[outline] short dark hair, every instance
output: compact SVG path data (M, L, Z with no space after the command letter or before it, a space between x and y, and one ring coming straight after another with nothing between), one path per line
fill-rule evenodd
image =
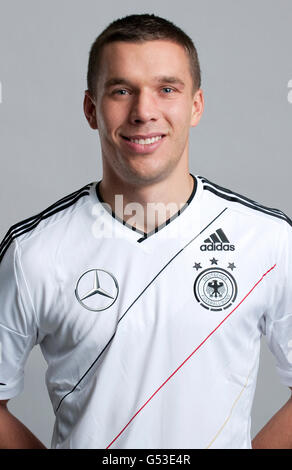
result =
M89 93L94 97L102 50L105 45L116 41L133 42L141 42L153 40L169 40L183 46L189 58L191 75L193 79L193 92L200 88L201 84L201 71L197 51L191 38L183 31L171 22L165 19L152 14L133 14L116 20L109 24L105 30L98 36L92 45L89 55L87 78L87 85Z

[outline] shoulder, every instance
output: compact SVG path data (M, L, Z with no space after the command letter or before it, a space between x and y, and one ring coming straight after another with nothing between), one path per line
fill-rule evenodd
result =
M229 209L257 220L260 224L277 227L281 229L287 225L292 231L292 221L281 209L266 206L246 196L212 182L206 178L201 176L198 176L204 191L206 193L220 204L220 203L224 205Z
M0 243L0 263L8 249L14 241L18 244L30 239L36 235L43 232L64 219L68 214L72 214L78 208L82 207L85 202L86 204L86 196L88 196L95 183L91 182L75 191L63 197L40 212L30 217L20 221L11 226Z

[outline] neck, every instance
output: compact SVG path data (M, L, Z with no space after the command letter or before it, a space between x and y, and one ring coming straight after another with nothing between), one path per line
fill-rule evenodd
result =
M183 207L188 200L194 188L194 180L187 169L180 173L176 172L171 173L166 177L156 182L138 185L125 182L115 175L109 178L104 175L99 187L100 196L105 203L109 204L113 212L120 218L124 220L129 224L146 233L150 232L174 215Z

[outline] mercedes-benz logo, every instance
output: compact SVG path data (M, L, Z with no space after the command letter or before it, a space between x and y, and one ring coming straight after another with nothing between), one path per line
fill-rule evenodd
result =
M118 296L119 290L118 283L115 277L109 272L103 269L90 269L82 274L78 279L75 290L75 295L79 303L85 308L92 311L101 311L107 309L114 303Z

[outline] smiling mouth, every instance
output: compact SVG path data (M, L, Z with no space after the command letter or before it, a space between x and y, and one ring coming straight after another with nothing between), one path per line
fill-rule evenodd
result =
M162 135L157 136L149 138L143 139L139 138L131 138L124 136L122 136L122 138L133 143L143 145L149 145L154 143L162 139L162 138L166 136L162 134Z

